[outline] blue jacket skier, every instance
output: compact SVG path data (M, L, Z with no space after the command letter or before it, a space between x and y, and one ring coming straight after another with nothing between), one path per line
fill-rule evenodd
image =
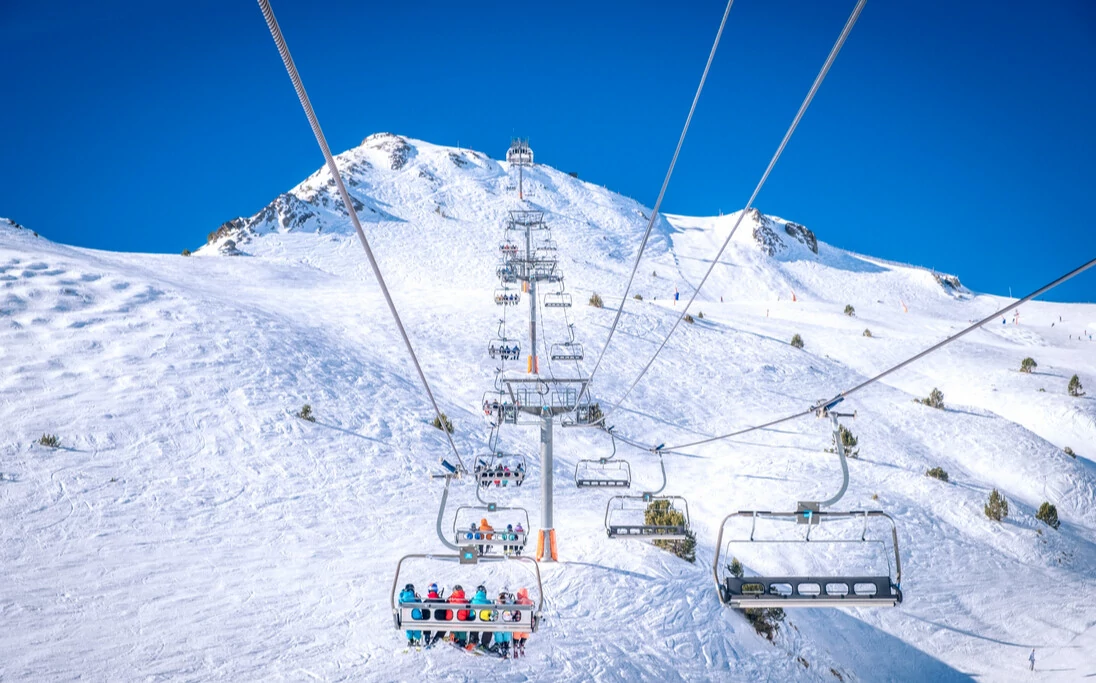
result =
M491 645L492 633L488 631L483 631L478 634L474 632L470 633L469 642L473 644L477 642L477 635L479 636L478 643L483 649ZM486 590L483 585L479 585L474 596L471 601L471 605L492 605L492 601L487 598ZM493 616L493 610L487 609L485 610L476 610L476 621L491 621Z
M399 603L412 603L421 601L419 597L415 592L413 584L407 584L399 596ZM422 630L407 630L406 633L408 640L408 646L413 646L417 645L421 642L422 634ZM422 619L422 614L420 609L412 609L412 619Z

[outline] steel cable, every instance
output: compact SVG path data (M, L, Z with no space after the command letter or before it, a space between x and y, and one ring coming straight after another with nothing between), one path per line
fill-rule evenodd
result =
M365 234L324 135L274 14L268 0L258 0L263 15L314 134L367 257L394 320L438 420L462 471L467 471L453 438L446 426L445 420L424 373Z
M613 414L624 402L648 371L682 321L725 251L731 240L762 188L826 76L858 18L867 0L858 0L843 29L811 87L755 189L702 279L669 332L656 351L622 397L604 414L603 421Z
M601 350L589 377L590 383L598 370L616 330L647 243L658 216L661 205L693 117L721 38L726 22L734 0L728 0L721 22L686 120L666 174L650 216L625 289L605 343Z

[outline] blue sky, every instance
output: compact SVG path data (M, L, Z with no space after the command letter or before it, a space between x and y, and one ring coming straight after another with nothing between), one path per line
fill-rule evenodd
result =
M1000 294L1026 292L1096 255L1095 195L1096 4L1083 0L1045 2L872 0L757 203L761 210L803 223L834 246L956 273L973 289ZM170 252L203 244L205 234L236 215L250 215L323 164L256 4L246 1L47 3L7 0L0 4L0 40L4 53L4 103L0 110L0 212L57 241L105 249ZM512 133L530 136L538 160L651 204L655 198L723 9L723 1L649 2L312 3L272 1L333 149L348 149L372 132L391 131L442 144L458 144L501 157ZM853 0L737 0L664 207L666 212L707 215L742 207L853 5ZM1087 273L1048 296L1052 299L1096 301L1096 274Z

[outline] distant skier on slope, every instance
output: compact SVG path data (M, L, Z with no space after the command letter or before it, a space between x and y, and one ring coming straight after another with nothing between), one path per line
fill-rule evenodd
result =
M1035 651L1033 648L1029 656L1030 667L1029 670L1032 671L1034 670L1035 660Z

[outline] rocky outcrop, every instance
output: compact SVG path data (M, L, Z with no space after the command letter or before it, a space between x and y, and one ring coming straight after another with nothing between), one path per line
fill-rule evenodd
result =
M775 223L755 209L750 210L748 217L754 221L753 238L763 253L769 256L773 256L783 251L785 246L779 235L774 228Z
M387 153L391 170L396 171L401 169L405 166L413 151L405 139L392 133L383 132L368 136L363 140L362 145L370 148L379 150Z
M818 245L816 235L804 226L793 222L787 222L784 227L786 233L794 238L809 248L813 253L818 254Z
M752 208L746 216L754 222L753 239L764 253L770 256L774 256L783 252L788 249L788 245L782 237L779 222L763 214L758 209ZM814 254L818 254L818 243L815 234L805 226L792 222L784 222L782 232L799 242Z

